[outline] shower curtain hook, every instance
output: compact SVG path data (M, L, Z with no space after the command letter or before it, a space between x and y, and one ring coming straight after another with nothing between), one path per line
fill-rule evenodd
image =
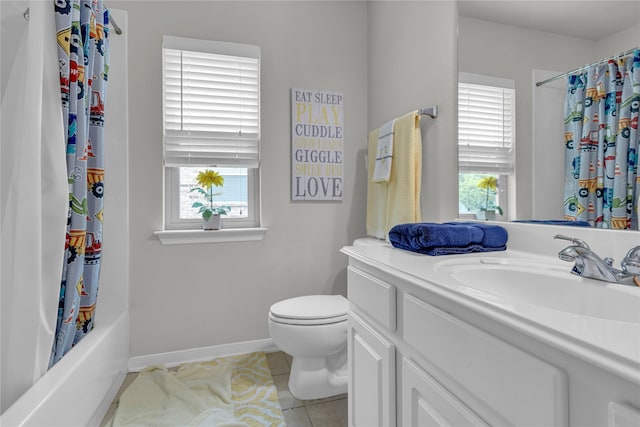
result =
M29 17L30 11L28 7L24 12L23 15L24 19L27 21L29 21Z

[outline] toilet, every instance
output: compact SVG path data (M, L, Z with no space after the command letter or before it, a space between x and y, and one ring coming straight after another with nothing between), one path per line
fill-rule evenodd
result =
M348 381L347 360L347 313L349 306L348 300L340 295L311 295L288 299L276 303L271 306L268 319L270 335L276 346L293 357L289 381L289 390L297 398L302 400L315 399L346 393Z

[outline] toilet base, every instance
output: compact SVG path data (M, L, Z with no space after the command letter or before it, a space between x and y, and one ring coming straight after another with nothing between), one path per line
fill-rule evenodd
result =
M292 363L289 381L289 390L293 396L301 400L318 399L343 394L347 392L348 377L347 364L347 353L345 348L345 351L332 355L324 357L294 357Z

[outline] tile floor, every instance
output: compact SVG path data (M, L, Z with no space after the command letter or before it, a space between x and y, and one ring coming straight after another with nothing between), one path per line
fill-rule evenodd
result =
M291 363L291 357L283 352L276 352L266 354L274 383L276 387L282 411L288 427L347 427L347 394L322 399L310 400L300 400L294 397L288 390L288 382ZM129 373L122 385L100 427L104 427L115 411L121 393L136 377L137 373Z
M291 358L288 354L281 352L267 353L267 358L284 416L288 427L346 427L348 414L347 394L340 395L322 399L310 400L298 400L288 390L289 373L291 364Z

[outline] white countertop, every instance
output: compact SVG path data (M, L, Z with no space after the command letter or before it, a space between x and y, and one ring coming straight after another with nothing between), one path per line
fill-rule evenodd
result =
M571 264L561 261L556 256L542 256L511 249L504 251L458 255L430 256L394 248L389 243L371 238L357 239L352 246L343 247L342 252L355 259L393 274L417 286L423 287L437 294L504 324L572 355L580 358L629 380L640 384L640 320L640 316L628 316L634 320L623 321L583 315L517 300L502 298L498 301L493 301L480 294L476 295L455 281L441 266L443 262L458 259L489 258L541 263L566 270L567 280L579 281L578 285L585 285L585 289L597 287L598 294L615 296L618 301L623 297L627 309L637 309L640 314L640 288L607 283L578 277L570 274ZM581 291L581 286L575 286L576 293Z

